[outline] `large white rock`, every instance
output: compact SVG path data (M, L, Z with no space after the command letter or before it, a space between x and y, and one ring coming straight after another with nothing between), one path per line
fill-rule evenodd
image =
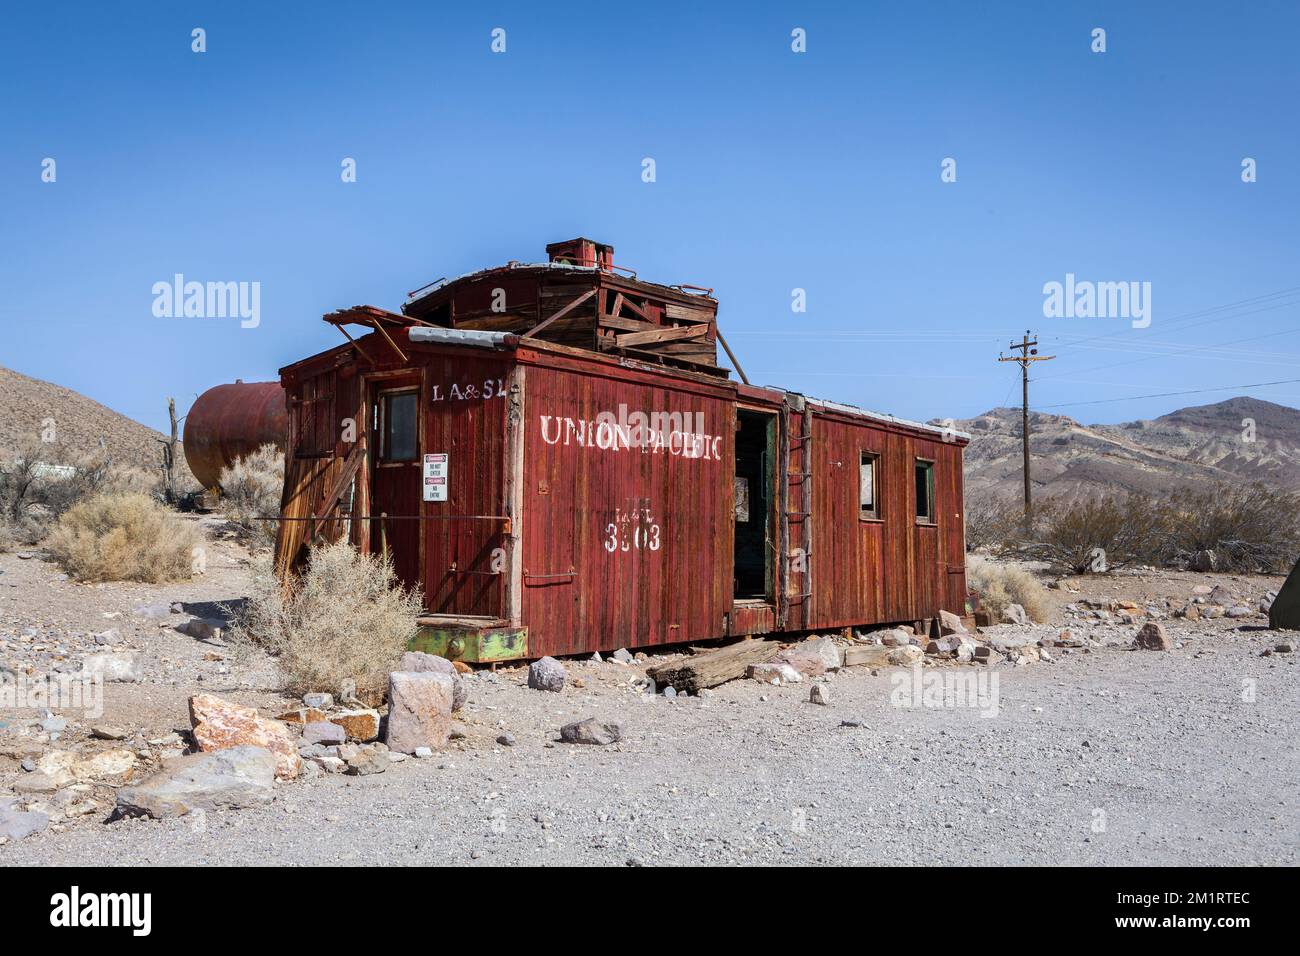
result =
M453 711L459 711L467 700L468 688L460 673L456 669L452 662L440 656L416 651L403 653L397 668L398 672L414 673L427 672L445 673L452 677L454 694Z
M423 672L394 672L389 675L389 707L386 741L389 750L412 755L419 748L440 748L446 745L451 730L454 688L451 676L441 672L427 671Z
M179 757L167 762L162 771L136 785L117 791L117 806L120 812L131 815L145 814L159 819L178 816L197 810L212 810L250 807L269 802L272 796L277 766L277 756L265 748L243 745L212 752Z

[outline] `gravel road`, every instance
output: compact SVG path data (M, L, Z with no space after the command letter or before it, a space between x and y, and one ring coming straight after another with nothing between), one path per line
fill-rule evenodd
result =
M470 676L471 701L461 715L467 737L429 760L408 760L372 777L329 776L282 786L267 808L208 815L204 821L90 821L0 847L1 865L486 864L995 864L1150 865L1296 864L1300 849L1295 783L1300 776L1293 722L1300 703L1297 655L1259 656L1280 637L1257 626L1220 621L1197 624L1193 640L1168 653L1111 648L1055 653L1057 662L987 668L998 677L998 715L986 718L973 707L906 707L890 703L896 669L877 673L855 668L832 678L830 707L810 704L807 684L773 687L742 680L725 685L706 698L646 698L627 686L633 671L620 665L568 662L570 675L584 682L557 695L526 690L522 668ZM626 739L611 748L558 744L559 725L588 715L622 722ZM505 730L518 740L512 748L494 743Z

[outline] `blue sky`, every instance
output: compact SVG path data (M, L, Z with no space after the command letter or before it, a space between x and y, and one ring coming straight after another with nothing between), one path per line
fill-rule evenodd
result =
M615 245L617 259L648 279L715 287L722 327L753 380L914 418L965 417L1018 400L1018 370L994 360L1013 335L1032 328L1054 361L1038 366L1033 405L1096 423L1146 417L1243 393L1300 406L1300 383L1243 389L1229 386L1300 378L1300 242L1299 6L1295 3L954 3L552 5L132 3L6 5L0 35L1 365L73 388L158 428L169 394L185 409L196 394L219 382L274 378L278 367L342 341L320 315L359 302L397 309L408 291L434 279L512 260L541 261L545 243L583 234ZM234 319L155 318L151 287L178 272L193 280L260 282L261 325L246 330ZM1151 326L1138 330L1125 318L1044 318L1044 282L1079 280L1151 282ZM357 183L340 182L343 158L357 160ZM207 53L191 52L192 28L207 30ZM1242 158L1256 160L1258 182L1241 182ZM807 30L807 53L791 52L793 28ZM941 161L956 159L957 182L940 182ZM506 30L506 53L491 53L491 30ZM793 288L806 289L807 312L791 312ZM1093 28L1106 29L1106 53L1091 52ZM56 159L57 181L40 181L44 158ZM643 158L655 159L657 181L641 182ZM1202 394L1141 398L1154 393L1223 388Z

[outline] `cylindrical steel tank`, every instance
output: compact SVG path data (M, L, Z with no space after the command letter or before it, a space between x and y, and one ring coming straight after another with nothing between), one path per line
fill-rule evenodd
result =
M207 489L217 487L221 470L239 458L255 452L261 445L271 443L283 450L287 443L288 421L285 393L279 382L237 383L216 386L204 392L196 399L185 420L183 442L186 460L195 478Z

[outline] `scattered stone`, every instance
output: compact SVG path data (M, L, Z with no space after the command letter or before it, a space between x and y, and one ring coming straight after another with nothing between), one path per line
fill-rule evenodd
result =
M827 672L837 670L844 664L840 649L830 638L813 638L803 642L781 650L767 663L772 664L787 664L805 677L821 676Z
M309 744L337 745L345 743L347 739L347 734L344 728L338 724L328 721L315 721L303 725L303 741Z
M1150 650L1167 651L1172 649L1173 644L1161 623L1152 621L1146 624L1139 630L1135 640L1135 646L1141 649Z
M1277 653L1287 654L1294 652L1294 644L1291 642L1283 642L1275 645L1273 650Z
M811 703L825 706L830 704L830 688L824 683L813 683L810 689L809 699Z
M1255 612L1249 607L1242 605L1230 607L1225 611L1225 617L1236 619L1254 616Z
M97 645L106 646L114 645L119 643L119 639L118 632L114 629L110 629L93 635L93 640Z
M81 674L88 676L98 676L106 682L129 682L133 683L141 681L143 676L142 664L139 655L133 651L105 652L92 655L84 659Z
M1217 619L1223 617L1225 612L1223 607L1217 604L1205 605L1201 615L1202 617L1208 619Z
M417 747L415 750L413 755L417 758L425 759L430 758L435 754L432 749L428 747Z
M0 838L16 842L44 830L49 824L49 816L42 812L30 810L23 811L17 808L17 800L0 798Z
M1218 560L1215 551L1211 550L1200 550L1195 552L1189 562L1188 566L1189 570L1205 573L1216 571L1218 564Z
M385 772L391 762L388 758L388 752L378 750L372 744L360 748L353 754L346 759L347 768L346 772L351 775L362 776Z
M137 785L119 790L117 796L117 811L130 815L147 815L159 819L179 816L195 810L209 811L257 806L271 801L275 778L280 766L280 756L264 748L248 745L239 745L211 752L179 757L167 762L162 771Z
M845 728L860 728L864 726L863 720L855 719L843 719L841 722L840 727Z
M920 662L924 657L924 652L919 646L909 645L905 647L895 647L889 651L887 659L889 664L909 666Z
M1212 586L1204 585L1197 585L1192 588L1192 594L1202 596L1211 594L1213 590Z
M226 623L223 619L194 617L177 625L175 629L179 632L203 641L217 641L221 640Z
M594 652L589 660L590 662L595 663L603 663L603 660L599 652Z
M553 692L558 692L562 690L566 679L566 670L560 662L551 657L544 657L528 665L528 687L532 689Z
M666 685L662 692L662 696L668 699L674 699L677 695L676 689L671 685Z
M630 665L634 663L634 656L624 648L620 648L614 652L610 659L618 663L626 665Z
M111 741L116 741L125 740L129 735L126 731L121 728L112 725L100 724L92 726L91 733L92 737L99 739Z
M323 721L329 719L324 711L314 708L298 708L277 715L276 719L284 723L302 725L313 722Z
M941 636L951 634L963 632L966 630L959 615L941 609L939 612L939 623Z
M1001 615L1001 621L1006 624L1021 625L1028 625L1030 622L1028 615L1023 607L1019 604L1011 603L1004 608Z
M415 673L431 672L436 673L445 673L453 679L453 698L452 711L459 711L467 701L468 687L462 679L460 673L450 661L442 657L421 652L405 652L402 657L396 670L400 672Z
M421 672L396 672L389 675L389 708L386 742L390 750L411 754L417 747L442 748L449 740L454 694L454 675L435 671Z
M42 730L54 737L56 737L66 729L68 722L67 718L56 715L49 715L41 720L38 725Z
M512 734L507 733L503 733L496 738L496 743L502 746L509 747L515 746L516 740ZM419 748L423 750L428 748Z
M331 693L321 692L314 692L303 695L303 703L307 708L324 711L334 707L334 698Z
M471 674L474 672L473 668L465 662L460 660L451 661L456 672L462 675Z
M309 762L319 767L325 772L331 774L345 773L347 769L347 764L339 757L328 754L316 755L309 758Z
M58 790L61 785L66 784L70 778L65 778L62 784L59 779L38 770L24 775L11 783L11 789L20 794L42 794L53 793Z
M36 761L36 768L39 773L51 779L58 788L76 781L99 781L126 776L134 770L137 762L136 754L124 749L114 749L83 757L71 751L61 750L50 751Z
M1224 606L1224 607L1233 606L1240 603L1234 593L1223 585L1216 585L1210 592L1208 596L1209 603Z
M241 746L264 748L275 754L277 762L276 776L282 779L294 779L301 768L301 759L297 752L297 746L287 725L282 722L260 716L257 709L234 704L212 695L203 694L190 697L189 704L193 739L201 751L210 752Z
M561 738L565 743L596 745L606 745L619 742L622 738L622 731L619 724L612 722L602 722L595 718L587 719L565 725L561 728Z
M911 645L912 635L905 629L900 627L887 630L879 633L880 640L883 645L890 647L902 647Z
M381 719L379 712L374 709L361 708L335 713L323 718L342 727L346 733L349 740L365 743L377 739L379 735Z
M134 616L152 620L165 620L169 618L172 612L171 607L168 603L156 603L154 604L144 604L133 607L131 612Z
M747 677L764 683L780 685L786 683L802 682L803 675L790 664L779 662L774 659L772 661L747 665L746 672Z

